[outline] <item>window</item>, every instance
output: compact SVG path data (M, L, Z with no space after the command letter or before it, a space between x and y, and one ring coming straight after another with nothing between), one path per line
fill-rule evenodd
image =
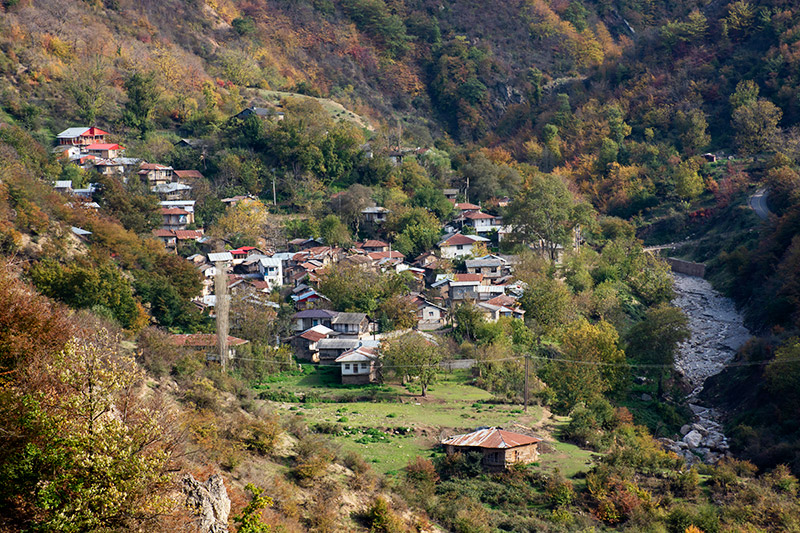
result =
M429 317L433 317L434 316L434 312L433 311L429 311L428 314Z
M457 250L463 250L463 245L457 245Z
M344 367L345 370L350 370L350 364L345 364Z
M366 363L361 363L360 367L361 367L362 370L366 370L368 367Z

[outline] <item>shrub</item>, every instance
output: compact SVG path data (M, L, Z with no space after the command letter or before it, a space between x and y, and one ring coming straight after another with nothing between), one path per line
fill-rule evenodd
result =
M551 507L556 508L568 506L575 500L575 492L572 483L564 478L557 470L553 476L549 479L545 487L545 493L549 500Z
M378 496L366 512L366 519L370 528L370 532L381 533L392 533L401 532L405 530L398 516L390 509L388 501L382 496Z

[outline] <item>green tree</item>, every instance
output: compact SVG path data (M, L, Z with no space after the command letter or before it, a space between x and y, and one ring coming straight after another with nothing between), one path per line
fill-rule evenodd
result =
M633 326L626 335L627 347L627 354L637 361L647 364L661 365L671 368L674 364L674 359L678 344L690 338L690 331L688 327L688 319L681 309L666 304L662 304L656 307L648 309L644 319ZM662 367L654 372L658 375L658 390L659 398L663 393L663 378L665 371Z
M740 106L734 110L731 124L735 133L735 142L740 153L744 155L773 151L779 132L778 125L782 116L782 111L770 101L763 99L759 99Z
M252 499L245 507L240 514L233 518L238 527L237 533L268 533L272 530L271 526L263 522L262 514L263 510L274 504L272 498L263 495L265 489L255 486L251 483L248 483L245 488L252 495Z
M581 213L562 179L558 176L535 173L530 178L520 193L509 205L506 219L513 228L512 238L527 244L541 246L552 262L558 258L558 249L562 247L566 248L572 244L572 231L581 221Z
M332 214L325 217L320 224L320 235L327 245L334 246L346 247L350 245L352 241L350 233L346 225L340 220L338 216Z
M384 364L387 369L402 377L404 381L415 378L421 387L421 395L426 398L429 385L434 381L440 370L439 364L442 359L442 352L440 347L432 341L418 333L408 333L398 338L384 342L381 349L384 355Z
M126 228L138 234L148 233L161 225L162 219L159 209L160 208L157 197L148 191L145 184L137 178L131 178L125 183L117 177L109 175L98 175L96 181L100 186L99 191L95 193L95 200L99 203L106 213L116 218Z
M153 128L152 116L159 98L160 92L154 73L144 73L135 72L126 79L124 86L128 99L125 105L122 119L126 125L139 131L142 137Z
M580 402L587 402L619 388L623 384L626 370L625 354L618 346L618 333L612 325L603 321L596 324L591 324L583 318L568 326L561 337L560 360L547 363L542 367L542 378L556 393L555 407L562 412L569 412Z

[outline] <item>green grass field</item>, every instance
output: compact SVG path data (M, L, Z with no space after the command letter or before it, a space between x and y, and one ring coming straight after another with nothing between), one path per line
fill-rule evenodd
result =
M279 374L258 387L259 391L280 398L288 394L306 398L306 401L274 401L278 408L288 414L301 414L310 427L327 434L342 450L358 452L378 471L391 474L399 471L414 457L419 455L429 457L439 453L436 445L441 437L471 431L481 426L496 426L511 428L515 423L534 428L541 421L544 411L539 406L531 406L525 415L521 405L490 403L492 396L489 392L470 385L467 370L443 374L429 389L427 398L420 398L418 388L394 384L346 387L340 384L338 368L306 365L303 372ZM588 469L587 463L591 461L591 453L570 444L555 442L550 445L554 450L542 456L541 466L548 469L559 468L567 477Z

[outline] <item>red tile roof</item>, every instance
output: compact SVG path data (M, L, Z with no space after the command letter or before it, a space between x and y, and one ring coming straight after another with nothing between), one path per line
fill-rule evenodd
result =
M322 339L327 338L327 335L319 332L311 330L308 330L298 336L308 340L312 342L316 342Z
M454 281L459 282L475 282L475 281L479 282L483 280L483 274L456 274Z
M123 149L119 144L103 143L94 143L96 144L91 144L85 147L88 150L119 150Z
M199 230L174 230L175 235L179 240L198 239L203 237L204 233Z
M463 211L474 210L480 210L480 206L471 203L465 202L463 203L457 203L455 204L455 208Z
M178 208L161 208L161 214L164 215L187 215L190 214L186 211L182 209Z
M491 299L484 302L491 305L511 307L517 303L516 299L510 296L502 294L504 295L499 295Z
M464 215L465 218L473 220L482 219L492 219L497 218L492 215L488 214L478 211L470 211Z
M195 170L175 170L174 173L178 178L187 179L200 179L204 178L203 174L199 171Z
M379 240L371 239L372 240L367 240L363 243L360 243L356 246L359 248L384 248L389 246L388 243Z
M474 244L476 241L468 236L461 234L455 234L447 240L441 244L445 246L464 245Z
M388 258L404 259L406 257L398 251L394 250L390 252L389 251L379 252L372 252L366 255L374 261Z
M464 447L475 447L493 449L506 449L541 442L541 439L507 431L497 428L485 428L466 434L453 436L441 443L444 445L450 445Z
M159 238L168 237L175 237L176 235L174 231L173 230L163 229L155 229L157 230L153 230L153 235L156 237L161 237Z

